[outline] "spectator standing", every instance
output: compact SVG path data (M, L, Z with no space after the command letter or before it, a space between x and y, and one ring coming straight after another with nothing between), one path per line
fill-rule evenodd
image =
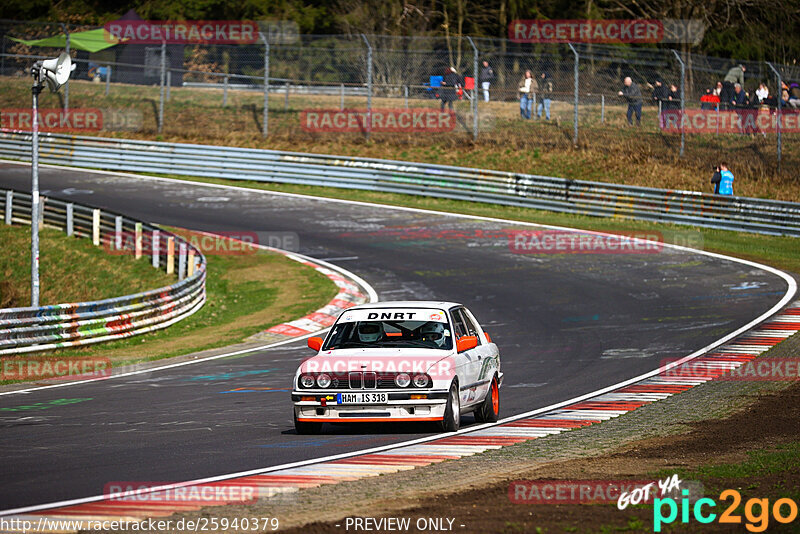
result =
M725 109L729 108L732 100L734 99L735 84L744 85L744 74L746 70L745 66L740 64L730 69L729 70L723 80L720 99Z
M542 72L540 76L540 84L539 88L541 95L541 100L537 107L537 119L541 119L543 110L544 110L546 119L548 122L551 118L551 99L553 91L553 81L548 72Z
M680 109L680 93L678 88L675 84L671 84L667 99L666 105L666 109Z
M712 88L707 88L705 94L700 98L701 104L701 110L718 110L720 101L718 96L714 94Z
M769 98L769 91L765 83L761 82L759 86L755 93L759 103L763 103L767 99Z
M632 126L633 124L632 118L635 113L636 117L636 122L637 126L641 126L642 95L638 84L634 83L630 77L626 77L623 83L624 85L623 90L618 92L618 95L623 97L626 101L628 105L626 116L629 125Z
M660 107L662 106L664 101L667 100L669 94L667 88L663 83L661 79L657 79L654 85L652 94L652 98L655 104Z
M721 95L723 87L723 83L719 80L716 84L715 88L713 90L713 94L719 98Z
M734 175L728 168L726 163L722 162L715 168L715 172L712 177L711 181L715 188L714 192L715 194L731 196L733 195L733 187Z
M441 103L441 110L443 111L446 104L452 112L453 108L453 103L457 98L457 88L463 84L454 67L450 67L444 74L440 93Z
M533 96L538 89L537 81L533 77L530 70L526 70L524 75L518 85L518 91L520 95L520 113L523 118L527 119L531 119L532 113Z
M480 81L483 92L484 101L489 103L490 99L489 94L489 89L491 84L495 79L495 74L488 62L484 59L482 68L480 72Z

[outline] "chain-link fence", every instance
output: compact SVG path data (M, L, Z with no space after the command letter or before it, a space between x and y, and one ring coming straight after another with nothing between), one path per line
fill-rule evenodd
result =
M542 148L577 145L601 150L606 143L628 142L631 151L647 153L657 150L670 154L712 160L725 153L753 151L754 174L798 168L796 106L800 105L800 67L708 57L680 50L589 44L522 44L498 39L442 38L404 38L375 35L303 35L273 42L263 36L258 42L244 45L142 44L124 43L94 48L85 28L54 24L0 22L0 81L5 89L1 107L17 110L29 107L29 68L37 58L57 56L71 41L70 53L76 65L69 87L44 104L52 108L100 108L103 118L99 131L136 131L147 134L202 139L210 136L245 143L260 135L286 139L342 140L399 135L418 143L425 143L424 132L466 142L509 143L521 135ZM34 39L63 36L64 46L35 46ZM15 127L6 112L3 127ZM736 78L738 65L744 66L741 78ZM786 85L787 95L781 99L781 84Z

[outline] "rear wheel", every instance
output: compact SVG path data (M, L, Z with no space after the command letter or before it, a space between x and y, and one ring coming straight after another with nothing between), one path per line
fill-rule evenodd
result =
M455 380L452 384L448 394L448 398L443 419L440 425L441 430L447 432L454 432L458 430L460 426L460 401L458 384Z
M489 390L482 404L475 412L476 421L480 423L495 422L499 419L499 389L497 379L495 376L491 382Z
M294 419L294 425L297 433L303 435L308 435L319 434L321 431L323 423L315 422L304 422L298 421L296 413Z

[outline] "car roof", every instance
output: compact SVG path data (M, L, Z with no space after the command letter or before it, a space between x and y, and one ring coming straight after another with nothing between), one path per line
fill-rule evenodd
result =
M366 309L395 308L435 308L448 310L456 306L462 306L459 303L443 301L379 301L381 302L368 303L355 306L347 309L349 310Z

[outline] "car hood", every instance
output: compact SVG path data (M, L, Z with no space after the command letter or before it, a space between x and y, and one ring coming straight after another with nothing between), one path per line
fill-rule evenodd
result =
M454 371L454 360L452 350L447 350L408 348L359 348L353 349L326 350L304 361L298 369L298 373L314 372L341 373L356 371L424 373L451 376L446 370L448 367Z

